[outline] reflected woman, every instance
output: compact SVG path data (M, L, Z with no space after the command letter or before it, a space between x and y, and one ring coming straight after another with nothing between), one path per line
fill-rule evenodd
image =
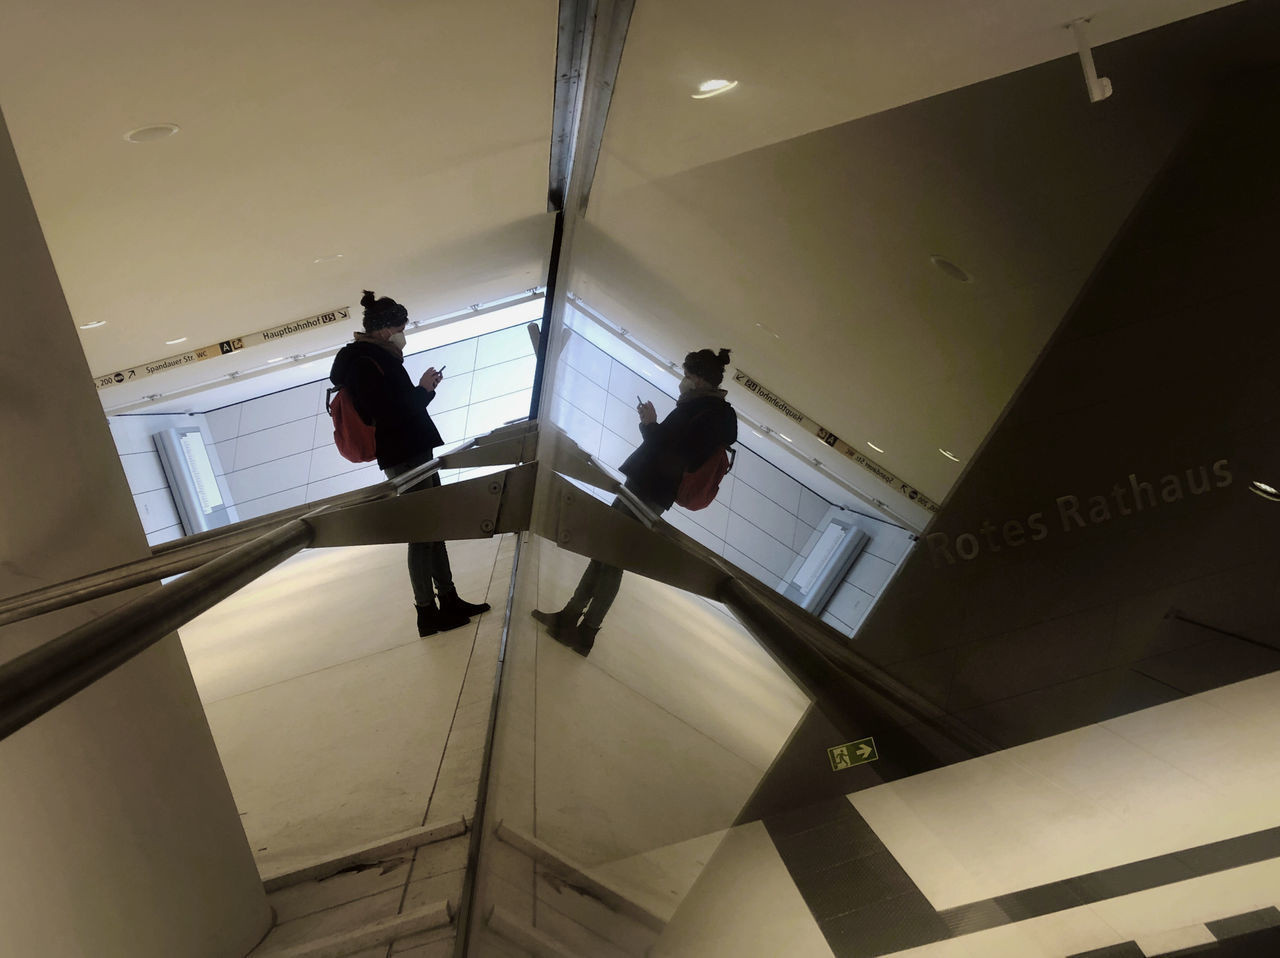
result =
M720 386L729 360L729 349L703 349L686 354L676 408L659 423L652 402L640 402L637 407L642 443L619 468L626 477L625 487L657 515L671 508L684 475L701 467L716 451L737 441L737 417ZM568 603L558 612L533 611L533 617L546 625L552 638L586 657L620 587L623 570L592 559ZM621 497L612 506L631 514Z

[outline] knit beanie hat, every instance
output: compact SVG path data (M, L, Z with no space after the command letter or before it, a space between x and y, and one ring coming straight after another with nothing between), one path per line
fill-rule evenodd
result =
M714 387L719 387L723 379L725 368L729 364L730 350L722 348L717 354L710 349L705 348L686 355L683 364L684 371L705 381Z
M408 321L407 309L389 297L376 298L372 291L365 290L360 302L364 309L363 324L366 331L371 332L379 329L400 327L406 325Z

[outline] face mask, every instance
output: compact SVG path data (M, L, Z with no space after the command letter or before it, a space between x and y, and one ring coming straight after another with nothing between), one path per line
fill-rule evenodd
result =
M392 334L389 340L390 342L398 347L402 350L406 347L407 341L404 332L400 331Z
M679 381L678 391L680 396L684 396L696 388L696 384L693 378L687 375Z

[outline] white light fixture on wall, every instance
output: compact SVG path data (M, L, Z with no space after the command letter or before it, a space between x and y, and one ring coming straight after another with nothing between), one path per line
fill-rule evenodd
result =
M1107 77L1098 77L1092 54L1092 50L1085 33L1085 25L1089 22L1088 18L1072 20L1068 25L1075 39L1090 101L1096 103L1110 97L1113 91L1112 84Z

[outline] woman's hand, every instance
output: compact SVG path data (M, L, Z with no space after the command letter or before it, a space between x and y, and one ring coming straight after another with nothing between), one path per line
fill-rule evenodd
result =
M657 421L656 411L651 401L646 401L638 404L637 410L641 424L651 424Z
M419 380L419 385L423 388L428 391L434 392L443 378L443 373L437 370L433 367L428 367Z

